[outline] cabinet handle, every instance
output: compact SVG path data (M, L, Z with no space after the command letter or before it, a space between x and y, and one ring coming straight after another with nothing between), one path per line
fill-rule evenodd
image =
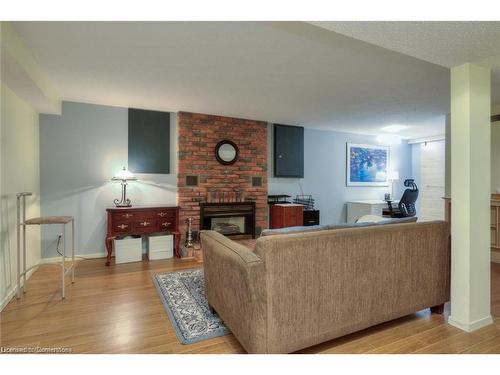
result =
M162 222L162 226L166 227L170 225L172 223L168 222L164 222L163 224Z
M161 217L167 216L168 213L164 212L159 212L157 215Z
M132 214L126 213L128 214L123 214L122 217L127 218L127 219L133 217L133 214Z
M122 229L122 230L128 227L128 225L122 224L120 225L118 225L117 228Z
M145 222L141 222L140 225L144 226L144 227L149 225L150 223L151 222L143 221Z

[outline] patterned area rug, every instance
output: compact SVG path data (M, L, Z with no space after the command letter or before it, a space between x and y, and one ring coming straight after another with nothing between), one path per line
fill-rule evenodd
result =
M158 293L180 341L184 344L189 344L215 337L226 335L230 332L217 315L210 312L204 293L203 269L194 269L196 270L181 271L154 275L154 282L157 288Z

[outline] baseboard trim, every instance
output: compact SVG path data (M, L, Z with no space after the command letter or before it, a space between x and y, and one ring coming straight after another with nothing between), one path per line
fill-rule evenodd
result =
M99 253L85 254L81 254L75 255L76 260L93 259L102 258L106 258L108 253L102 252ZM40 265L47 264L60 263L61 261L61 256L57 256L57 257L46 258L42 258L40 262ZM68 261L71 260L71 255L67 255L66 257Z
M462 322L455 320L451 315L448 319L448 324L467 332L472 332L489 325L494 323L491 315L488 316L483 318L472 322Z
M10 287L9 291L7 292L5 296L2 300L0 304L0 313L5 308L12 299L16 296L17 292L17 284L14 284L16 285ZM29 278L33 275L37 268L35 267L27 272L26 275L26 279L28 282ZM21 282L21 286L25 286L22 280Z

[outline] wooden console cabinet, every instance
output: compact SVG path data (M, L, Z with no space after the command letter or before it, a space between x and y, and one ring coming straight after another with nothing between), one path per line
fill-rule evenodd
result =
M174 253L176 257L180 257L180 253L179 244L180 240L179 223L179 206L135 206L133 207L116 207L107 209L107 233L105 243L107 251L107 259L106 266L110 265L112 253L112 240L116 238L132 235L142 235L160 232L169 232L173 234L175 238L174 245Z
M270 206L270 228L272 229L303 225L303 205L297 204L275 204Z

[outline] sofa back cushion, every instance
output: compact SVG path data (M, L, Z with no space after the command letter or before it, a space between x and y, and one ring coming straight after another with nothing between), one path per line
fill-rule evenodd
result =
M409 223L416 222L418 217L408 217L406 218L384 218L383 220L376 222L345 223L333 224L320 225L308 226L299 226L275 229L267 229L262 231L261 236L267 236L287 234L298 233L303 233L327 230L342 229L364 227L378 225Z

